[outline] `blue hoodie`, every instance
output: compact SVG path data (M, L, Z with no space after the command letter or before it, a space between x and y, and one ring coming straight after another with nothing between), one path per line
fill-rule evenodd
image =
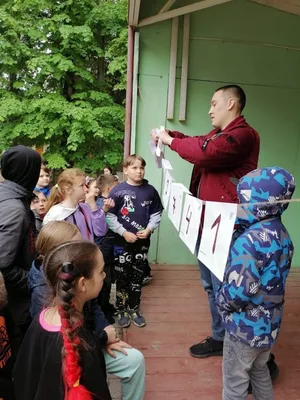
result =
M290 269L294 248L290 237L281 220L281 215L286 209L289 203L276 203L276 201L291 199L295 188L295 182L293 176L285 170L279 167L269 167L252 171L240 180L237 187L239 201L238 212L238 222L245 231L232 243L223 282L217 294L217 305L226 331L238 340L252 347L269 348L273 345L279 333L282 318L286 280Z

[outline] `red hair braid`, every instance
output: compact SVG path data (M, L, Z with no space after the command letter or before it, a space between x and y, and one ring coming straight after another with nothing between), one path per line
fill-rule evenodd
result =
M77 277L78 277L76 271L71 263L65 263L63 266L63 271L60 275L59 289L58 292L60 300L60 305L58 309L61 319L61 332L63 340L63 348L62 352L63 362L63 378L65 385L65 400L91 400L93 399L91 394L80 382L82 371L80 364L79 348L81 341L80 342L79 331L83 322L83 315L74 307L75 284Z

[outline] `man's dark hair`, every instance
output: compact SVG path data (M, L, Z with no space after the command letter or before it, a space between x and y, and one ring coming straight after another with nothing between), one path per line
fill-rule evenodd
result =
M239 104L240 112L242 112L246 104L246 97L245 93L241 87L237 85L227 85L217 89L215 92L221 91L221 90L226 92L229 91L236 97L237 97Z

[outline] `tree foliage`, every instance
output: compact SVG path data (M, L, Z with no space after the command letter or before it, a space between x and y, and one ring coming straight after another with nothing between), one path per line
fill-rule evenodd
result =
M50 167L59 168L70 166L77 166L93 173L107 164L115 165L121 160L124 125L124 106L126 75L127 21L127 0L0 0L0 151L14 144L45 146L46 151L44 156Z

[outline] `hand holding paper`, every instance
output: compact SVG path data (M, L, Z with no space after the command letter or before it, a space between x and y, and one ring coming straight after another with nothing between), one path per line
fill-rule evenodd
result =
M173 140L173 139L165 130L161 130L157 133L156 137L161 140L162 143L166 145L171 145L171 144Z

